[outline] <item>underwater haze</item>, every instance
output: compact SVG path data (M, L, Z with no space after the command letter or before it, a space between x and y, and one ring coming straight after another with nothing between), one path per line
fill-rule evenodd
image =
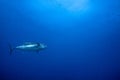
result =
M0 0L0 80L120 80L120 0ZM9 43L13 48L26 42L34 42L43 43L48 46L46 49L39 51L39 53L34 52L20 51L14 50L11 56L10 54Z

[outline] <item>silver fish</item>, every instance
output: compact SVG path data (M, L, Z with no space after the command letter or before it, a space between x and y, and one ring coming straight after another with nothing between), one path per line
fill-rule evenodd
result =
M10 52L10 56L14 50L28 51L32 51L39 52L39 51L44 49L47 48L47 45L43 44L44 43L39 43L29 42L25 42L25 43L20 45L13 48L12 48L10 44L9 46Z

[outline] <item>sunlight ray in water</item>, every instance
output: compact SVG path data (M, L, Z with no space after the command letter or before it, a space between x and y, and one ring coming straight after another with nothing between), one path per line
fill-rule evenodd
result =
M88 2L90 1L86 0L56 0L56 2L66 9L70 11L80 11L86 9L88 6Z

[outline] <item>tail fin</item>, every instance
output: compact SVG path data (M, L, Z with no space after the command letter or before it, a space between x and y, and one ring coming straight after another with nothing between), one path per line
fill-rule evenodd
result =
M14 48L11 48L13 47L9 44L10 55L12 55Z

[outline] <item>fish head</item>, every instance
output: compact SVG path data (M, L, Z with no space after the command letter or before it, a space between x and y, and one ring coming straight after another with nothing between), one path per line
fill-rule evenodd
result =
M40 43L40 48L43 49L47 48L47 45L46 45L42 43Z

